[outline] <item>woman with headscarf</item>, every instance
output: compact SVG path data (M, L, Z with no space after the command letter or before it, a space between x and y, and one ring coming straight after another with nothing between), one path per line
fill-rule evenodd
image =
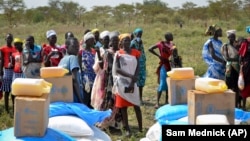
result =
M101 105L100 110L104 111L110 109L112 110L112 113L107 122L104 122L98 125L99 127L104 128L109 127L109 129L119 129L119 125L117 125L121 122L122 116L121 118L121 113L119 108L115 107L115 96L112 91L113 85L113 77L112 72L114 57L115 53L119 50L119 32L113 31L109 33L109 37L110 41L109 44L109 48L105 50L105 52L103 56L103 68L105 71L105 76L104 83L105 87L102 104Z
M100 35L100 39L102 42L103 46L99 48L96 48L95 62L93 68L96 74L95 80L94 80L92 92L91 97L91 104L95 110L100 110L101 106L101 105L103 101L105 90L105 82L106 76L105 78L106 64L104 69L104 65L103 58L105 52L109 47L109 32L107 31L102 31Z
M219 26L215 25L211 25L213 26L209 26L205 34L213 37L210 38L204 43L202 53L203 60L204 60L208 67L206 73L202 76L212 78L223 80L225 79L225 65L226 63L223 58L221 53L222 41L218 38L221 37L222 37L222 30Z
M223 46L221 48L221 52L225 61L226 61L226 68L225 77L225 81L229 89L233 90L236 94L235 105L235 107L240 108L241 106L239 93L238 84L237 85L239 74L239 68L240 70L239 62L239 58L238 47L236 41L236 30L229 30L225 33L227 33L227 37L229 41L228 43L223 44Z
M248 38L243 40L241 44L240 50L239 51L240 59L240 63L243 75L244 81L244 85L245 85L243 89L241 90L241 94L243 102L243 110L246 110L246 100L249 96L250 98L250 37ZM250 26L247 26L246 29L246 31L249 35L250 33Z
M149 52L158 57L160 61L159 64L159 65L156 71L158 77L158 81L159 85L157 91L157 101L155 107L156 109L159 108L159 102L163 91L166 91L165 104L169 103L168 102L168 88L166 80L167 76L167 72L171 70L171 67L169 59L172 54L174 48L172 47L174 46L173 41L173 35L171 32L167 32L165 35L165 41L161 41L154 45L149 48ZM159 54L158 54L153 50L157 49L159 50Z
M139 65L140 63L139 69L139 73L138 77L137 86L139 87L139 91L140 97L141 102L143 102L142 98L143 90L144 85L145 87L146 75L146 55L145 55L143 43L141 39L143 32L144 31L140 28L136 28L133 33L134 35L134 37L131 42L131 48L138 49L136 50L140 51L141 55L139 59Z
M48 30L46 33L47 41L48 39L48 44L44 44L42 48L42 54L43 62L45 67L50 67L54 66L52 67L58 66L59 63L62 58L63 58L64 54L62 50L59 45L55 44L57 43L57 35L55 31L53 30Z
M120 50L115 54L113 66L113 71L112 69L114 81L113 92L115 95L115 106L121 110L123 126L126 132L126 136L130 136L131 135L131 131L128 122L128 116L127 109L129 106L133 106L135 111L138 123L139 131L142 131L142 116L140 106L139 90L136 84L138 78L139 68L139 61L140 53L138 50L130 48L130 46L131 38L129 33L124 33L126 34L122 34L119 36L120 42Z
M88 106L89 108L93 108L91 105L91 94L94 81L96 76L95 72L93 68L95 61L95 57L96 51L93 47L95 42L94 35L90 32L89 32L84 35L83 40L86 46L85 47L85 48L80 49L78 57L79 64L81 69L80 68L81 74L83 87L84 95L84 104Z
M95 28L94 30L93 28L91 32L94 34L95 39L95 43L94 47L97 48L103 47L102 46L102 42L101 44L100 40L99 36L100 38L100 33L99 29Z

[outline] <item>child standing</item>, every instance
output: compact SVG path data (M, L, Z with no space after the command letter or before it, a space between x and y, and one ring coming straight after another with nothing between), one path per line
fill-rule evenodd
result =
M22 40L18 38L15 38L14 40L14 44L15 48L17 51L13 53L11 57L12 57L11 62L11 63L13 67L13 75L12 82L17 78L22 78L24 77L22 69L22 58L23 44ZM14 104L15 104L13 100L13 112L14 110ZM13 94L13 98L15 99L15 97Z
M77 39L73 37L70 37L66 39L66 41L65 46L67 50L67 54L61 59L58 65L59 66L69 70L69 75L72 75L73 81L73 86L74 102L81 103L83 103L83 95L82 88L80 88L80 75L79 71L80 67L78 61L77 54L78 56L79 46L80 48L79 43Z
M170 71L171 69L170 63L169 60L170 56L172 55L173 47L174 46L172 42L173 41L173 37L172 33L169 32L165 34L165 41L162 41L153 46L149 48L149 52L156 56L160 59L159 66L157 69L158 80L159 86L157 92L157 102L155 106L155 108L158 108L159 106L159 102L162 92L162 91L166 91L166 95L165 102L167 105L168 101L168 89L166 80L167 76L167 71ZM158 48L160 54L158 54L153 50L157 48Z
M14 46L12 46L13 39L13 35L9 33L6 36L5 41L6 39L6 45L0 48L1 56L0 67L0 79L2 83L2 85L1 89L4 93L5 112L9 113L9 95L11 91L11 87L13 74L13 67L11 63L11 59L12 53L16 52L16 50ZM12 103L14 103L14 97L12 94L11 99L12 97Z

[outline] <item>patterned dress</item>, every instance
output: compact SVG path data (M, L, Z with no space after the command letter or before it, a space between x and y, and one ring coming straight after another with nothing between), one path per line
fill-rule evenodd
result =
M3 56L2 56L4 61L3 68L4 66L3 71L3 78L1 90L5 92L11 92L11 87L13 76L13 68L9 68L9 66L8 66L11 60L11 58L12 54L16 52L16 50L14 46L10 47L6 46L2 46L0 50L1 50Z
M87 106L92 107L91 104L91 94L94 81L96 76L95 72L93 68L95 61L95 56L96 52L95 50L91 48L91 50L89 51L85 49L81 49L79 53L80 53L81 59L81 76L82 82L84 89L84 102Z
M144 51L144 47L142 41L140 41L140 44L136 39L136 38L132 40L131 43L131 47L137 49L139 51L140 51L141 54L139 60L139 74L137 84L138 87L143 87L145 85L146 77L146 56Z
M99 60L98 57L97 53L96 52L95 59L95 63L93 67L94 71L95 71L96 75L93 85L91 96L91 105L92 105L94 109L99 110L101 109L101 105L103 102L103 101L105 94L105 79L106 79L105 75L106 67L101 68L99 64L99 61L104 61L103 60ZM100 48L100 54L102 58L105 52L105 51L103 47ZM108 66L105 64L104 64L104 66ZM108 62L104 62L102 63L107 63Z
M217 61L213 59L209 50L209 43L211 42L213 46L215 53L215 55L223 60L222 54L221 53L222 41L220 40L216 40L213 38L209 38L205 43L203 47L202 54L202 56L204 60L208 67L207 71L206 72L203 76L204 77L214 78L216 79L225 80L225 65L220 62Z

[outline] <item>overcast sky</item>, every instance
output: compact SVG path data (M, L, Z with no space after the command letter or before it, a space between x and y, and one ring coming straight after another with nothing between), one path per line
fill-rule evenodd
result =
M83 6L84 7L88 9L86 10L92 10L90 9L94 6L104 6L108 5L112 7L114 7L121 4L131 4L139 2L139 3L143 3L143 0L64 0L67 1L71 1L79 3L79 5ZM193 3L198 5L199 6L207 6L207 0L160 0L163 2L167 3L169 7L173 8L174 7L181 7L183 3L188 2L193 2ZM28 9L29 8L35 8L39 6L47 6L49 0L24 0L24 2Z

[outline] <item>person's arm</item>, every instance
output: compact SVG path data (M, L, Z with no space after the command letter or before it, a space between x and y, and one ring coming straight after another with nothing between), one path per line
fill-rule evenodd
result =
M15 64L15 58L13 54L11 57L10 55L10 61L11 59L10 64L11 62L11 67L14 68Z
M45 53L43 49L42 54L42 55L44 62L44 66L46 67L50 67L51 65L50 59L52 55L53 57L54 53L54 52L51 51L48 55L46 54Z
M3 75L3 69L4 65L3 67L4 63L4 58L2 50L0 50L0 77L4 76Z
M135 72L135 73L131 79L132 79L131 84L130 82L130 87L131 87L135 86L132 84L136 83L137 79L138 79L139 71L139 64L140 66L139 62L139 58L136 59L137 63L137 66Z
M157 45L155 45L151 46L148 50L148 51L159 58L160 58L160 55L155 52L155 49L158 48Z
M100 49L98 48L95 49L97 54L98 59L98 63L101 69L103 69L103 58L101 56Z
M82 70L82 50L80 50L77 56L78 60L78 63L80 67L80 73Z
M81 98L80 85L77 80L78 74L79 69L78 68L74 68L72 71L73 86L73 88L75 91L74 95L75 93L76 95L76 96L79 100L82 104L83 103L83 99Z
M210 41L208 45L209 51L213 59L223 64L227 63L222 59L217 56L216 57L215 51L213 47L213 45L211 41Z
M127 73L125 70L124 72L122 68L121 70L120 63L119 64L120 60L119 62L120 58L118 57L115 63L116 63L117 67L116 71L117 73L126 77L132 78L133 76L134 75Z
M237 58L230 58L228 51L228 44L224 44L221 49L221 54L222 52L223 57L225 60L226 61L239 61L239 59Z

